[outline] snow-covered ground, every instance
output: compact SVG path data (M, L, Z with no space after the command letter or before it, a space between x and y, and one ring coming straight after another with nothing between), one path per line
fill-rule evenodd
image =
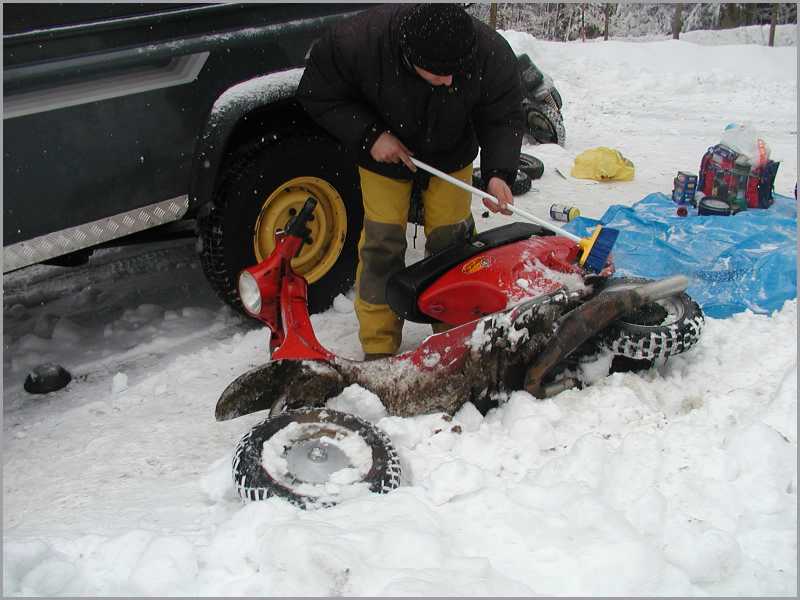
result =
M680 34L680 40L702 45L731 45L752 44L768 46L770 26L766 25L752 25L738 28L709 31L702 30L696 31L688 31ZM776 25L774 46L797 46L797 25ZM672 38L672 34L651 34L634 37L627 40L646 41L666 40ZM626 40L612 35L612 39Z
M386 431L399 452L403 471L402 487L387 495L362 495L332 508L305 512L277 499L241 506L232 486L230 464L235 443L263 414L217 423L212 416L218 395L232 379L265 359L266 333L220 305L205 283L191 243L175 242L155 248L128 248L100 253L90 267L73 271L37 266L4 277L3 436L3 595L543 595L797 595L797 300L769 317L743 313L724 320L709 319L699 346L648 373L612 375L583 390L570 390L543 402L520 391L484 418L469 404L454 417L462 431L443 426L442 416L385 417L372 394L352 387L330 405L360 413ZM718 44L719 32L692 32L690 41L562 43L542 42L515 32L504 33L517 52L525 52L554 79L564 99L567 148L549 145L523 148L546 161L546 173L517 204L544 218L553 201L577 206L585 216L600 217L611 203L632 204L654 190L668 193L677 170L696 170L704 150L717 142L726 123L748 121L761 131L780 163L775 190L791 197L797 177L797 48ZM601 184L560 177L578 152L600 145L617 148L637 166L634 182ZM312 318L323 345L344 356L361 358L351 298L340 297L332 310ZM48 360L64 364L76 377L65 390L45 396L28 396L21 386L30 367ZM406 324L403 349L413 348L428 332L425 326ZM476 219L480 230L500 224L505 218ZM420 257L420 239L408 260Z

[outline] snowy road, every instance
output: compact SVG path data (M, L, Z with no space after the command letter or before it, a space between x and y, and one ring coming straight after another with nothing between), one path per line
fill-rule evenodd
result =
M700 345L655 370L640 374L617 374L542 403L521 392L484 418L468 404L455 417L463 432L442 428L441 414L405 419L384 416L377 398L353 387L333 403L372 420L388 433L399 452L404 473L401 488L385 496L364 496L327 510L303 512L277 499L242 507L230 481L230 459L236 441L262 414L217 424L212 417L218 395L233 378L265 359L266 332L222 307L205 282L191 241L104 251L85 269L34 267L4 277L3 436L3 595L624 595L797 595L797 300L769 317L743 313L724 320L709 319ZM797 177L796 48L701 45L701 34L689 42L548 43L507 31L510 44L552 74L565 101L567 146L526 147L547 164L545 175L517 203L544 218L551 202L565 202L596 218L612 203L632 204L652 191L669 192L676 170L697 170L700 158L730 121L749 121L761 130L780 164L775 190L790 197ZM557 176L581 150L600 145L615 147L635 162L635 181L604 185ZM351 300L341 296L333 309L312 318L322 343L343 356L361 358ZM26 394L21 385L30 367L49 360L65 364L76 378L65 390L40 398ZM406 324L403 349L414 347L428 332L426 326ZM480 230L504 223L504 218L482 219L475 213ZM421 257L419 239L408 260ZM750 74L750 85L742 85L741 69Z

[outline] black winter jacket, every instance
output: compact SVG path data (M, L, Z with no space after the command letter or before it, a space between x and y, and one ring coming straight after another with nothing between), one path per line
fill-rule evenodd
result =
M366 10L337 24L314 44L297 92L299 101L312 118L334 136L356 152L358 165L388 177L408 180L414 176L403 164L377 163L368 152L381 131L389 131L399 138L419 159L447 172L459 170L472 162L481 146L481 167L483 172L501 175L510 185L516 176L523 131L522 97L515 55L505 39L484 24L474 19L478 43L475 63L469 72L455 75L452 86L432 86L416 74L401 57L399 38L400 21L413 4L381 6Z

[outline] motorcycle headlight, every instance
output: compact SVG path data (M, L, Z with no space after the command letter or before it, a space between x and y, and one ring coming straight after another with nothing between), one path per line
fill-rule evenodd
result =
M240 273L238 281L238 290L241 301L245 309L250 313L254 315L259 315L261 308L261 297L259 288L256 280L251 273L245 270Z

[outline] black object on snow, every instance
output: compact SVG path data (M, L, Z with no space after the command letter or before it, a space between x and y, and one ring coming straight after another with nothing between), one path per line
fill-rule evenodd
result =
M532 180L538 179L542 177L544 170L544 165L542 161L535 157L529 154L521 153L519 163L519 170L525 172L530 178Z
M34 394L46 394L64 388L71 381L72 376L65 368L60 365L52 363L45 363L34 368L27 376L24 382L24 389L28 392Z
M531 178L522 170L518 170L516 176L515 180L511 187L511 191L514 196L522 195L530 190L532 185ZM483 180L480 168L473 169L473 186L485 191L486 189L486 184Z

